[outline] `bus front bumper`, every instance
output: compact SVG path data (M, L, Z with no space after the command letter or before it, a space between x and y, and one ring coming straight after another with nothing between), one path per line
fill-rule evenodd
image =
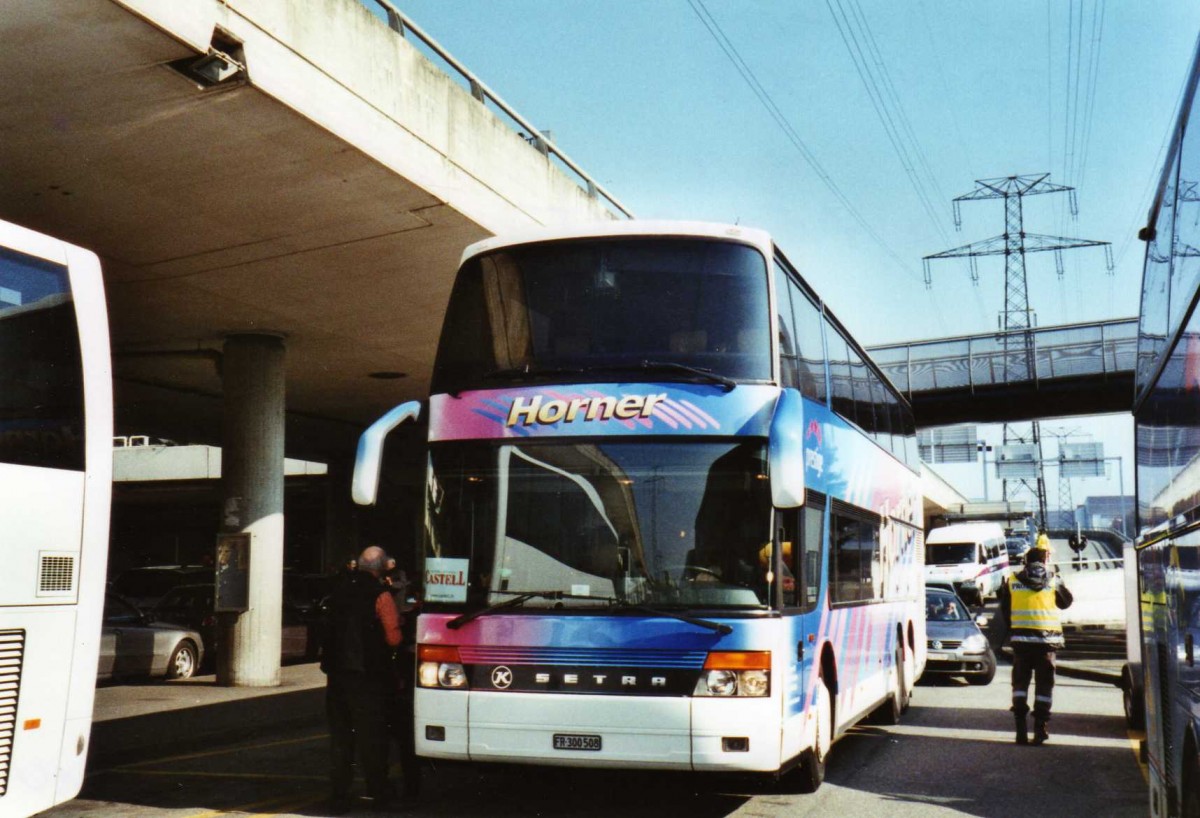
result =
M416 694L416 752L423 757L478 761L611 768L773 772L780 767L779 702L773 698L747 699L527 694L417 689Z

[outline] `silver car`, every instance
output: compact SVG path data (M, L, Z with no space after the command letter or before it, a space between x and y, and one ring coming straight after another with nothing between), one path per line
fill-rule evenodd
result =
M962 676L972 685L988 685L996 674L996 657L988 641L968 608L958 596L944 590L926 589L927 611L926 619L927 653L926 676Z
M183 626L151 621L133 604L110 592L105 599L105 603L97 678L101 680L132 677L186 679L194 675L203 658L205 645L199 633Z

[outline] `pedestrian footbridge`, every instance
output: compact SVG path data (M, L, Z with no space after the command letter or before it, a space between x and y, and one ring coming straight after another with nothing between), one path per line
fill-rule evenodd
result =
M1133 402L1138 330L1136 317L1021 330L915 341L867 348L872 358L912 403L918 426L923 428L965 422L1017 422L1042 418L1130 411Z

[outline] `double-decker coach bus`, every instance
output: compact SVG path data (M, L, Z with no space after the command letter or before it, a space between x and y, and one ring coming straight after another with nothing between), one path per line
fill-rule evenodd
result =
M82 782L89 741L98 657L107 554L111 488L112 394L107 316L99 263L93 253L0 221L0 530L3 543L0 564L0 818L31 815L77 795Z
M921 499L912 410L762 231L732 226L637 221L487 240L466 249L449 304L432 380L425 493L424 605L419 619L415 730L422 757L561 765L780 773L795 769L802 788L818 787L831 743L867 714L898 720L925 660ZM422 410L415 402L398 407L362 435L356 472L355 500L373 502L386 431Z
M1147 757L1149 762L1151 815L1200 817L1200 587L1200 311L1200 198L1196 194L1200 176L1200 117L1196 117L1195 99L1200 70L1200 39L1147 225L1140 236L1147 241L1140 310L1135 415L1139 535L1136 543L1141 622L1141 679L1131 680L1131 687L1144 689Z

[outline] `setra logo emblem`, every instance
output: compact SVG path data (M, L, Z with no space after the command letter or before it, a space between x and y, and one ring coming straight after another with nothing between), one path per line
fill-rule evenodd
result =
M499 666L494 668L491 674L491 681L494 687L498 689L506 689L511 686L513 679L513 674L511 670L504 666Z

